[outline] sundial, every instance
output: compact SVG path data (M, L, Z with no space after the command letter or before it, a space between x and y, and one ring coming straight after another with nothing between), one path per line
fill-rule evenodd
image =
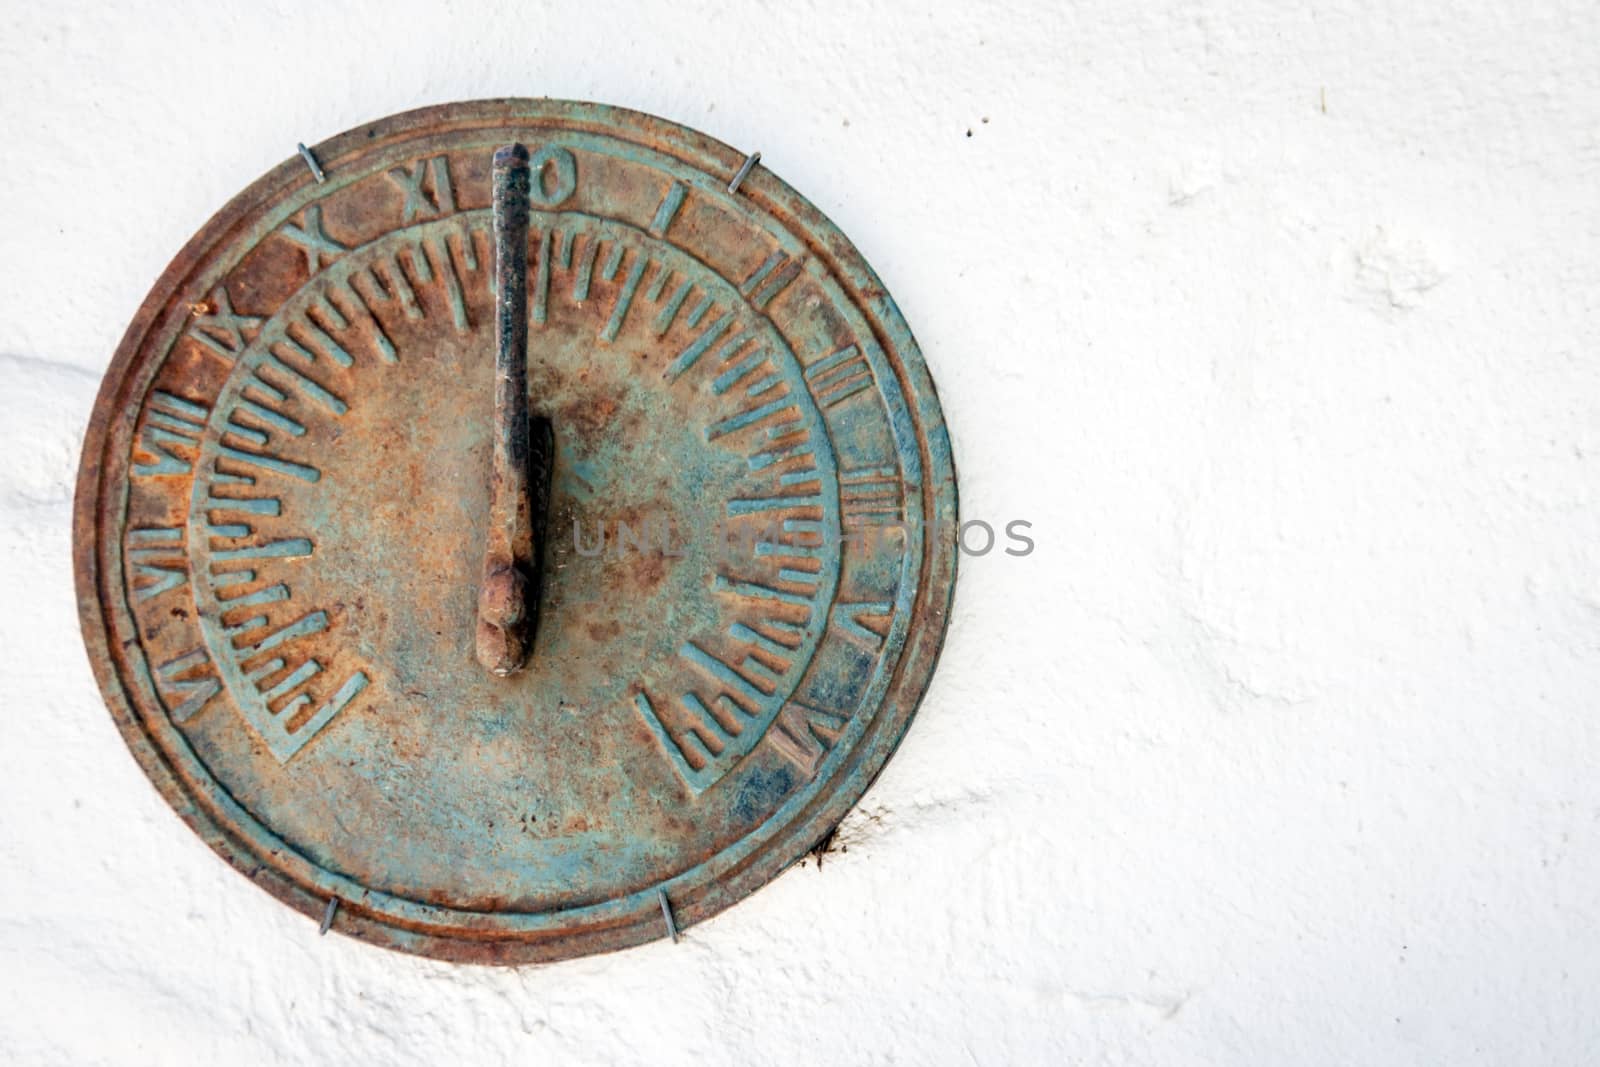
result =
M305 150L237 195L180 252L138 311L106 375L86 439L75 505L75 557L83 633L110 710L139 763L175 810L226 860L276 897L341 934L437 958L519 964L609 950L672 935L738 901L806 854L859 799L904 734L935 667L956 572L956 478L934 388L905 321L861 255L813 206L746 155L674 123L617 108L544 99L448 104L380 120Z

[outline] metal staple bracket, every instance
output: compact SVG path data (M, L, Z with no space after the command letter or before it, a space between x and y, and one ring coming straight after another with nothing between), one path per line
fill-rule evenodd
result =
M736 194L739 186L745 179L753 168L761 160L761 153L757 151L747 156L745 160L728 185L727 190L729 194Z
M311 151L303 142L297 145L298 152L309 168L314 176L316 181L320 184L326 182L326 176L322 168Z
M338 909L339 901L338 897L330 897L324 910L319 929L319 936L325 936L331 927Z
M658 897L663 917L669 936L674 944L678 943L679 935L665 890L658 888Z

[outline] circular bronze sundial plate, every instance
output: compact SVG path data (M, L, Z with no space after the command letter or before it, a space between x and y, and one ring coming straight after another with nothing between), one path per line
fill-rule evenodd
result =
M325 180L298 158L275 169L228 204L181 252L138 311L105 378L85 446L75 505L75 554L83 630L102 689L130 748L174 808L229 862L288 904L364 941L449 959L514 963L603 951L665 936L663 900L679 927L704 919L754 890L810 849L858 799L902 737L934 667L955 577L956 481L933 385L902 316L857 251L816 209L758 165L730 192L742 154L663 119L592 104L510 99L435 107L362 126L311 149ZM482 627L513 623L526 606L527 656L489 670ZM522 576L495 586L497 550Z

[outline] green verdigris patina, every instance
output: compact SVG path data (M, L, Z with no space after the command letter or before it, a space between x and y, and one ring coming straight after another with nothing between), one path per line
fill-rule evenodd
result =
M735 902L803 855L859 798L903 735L934 668L955 576L955 475L934 389L905 322L858 252L807 202L759 167L729 189L744 157L702 135L649 116L588 104L513 99L430 108L363 126L312 149L326 181L295 160L248 188L197 235L157 284L129 330L104 383L79 476L75 539L83 629L107 700L133 751L173 805L224 857L287 902L360 939L449 959L516 963L601 951L663 936L662 899L683 926ZM485 668L475 644L499 519L509 496L497 475L497 313L511 305L526 328L526 409L550 438L531 607L539 617L523 667L503 676ZM525 276L514 305L495 286L496 236L510 232L492 204L494 152L507 144L527 145Z

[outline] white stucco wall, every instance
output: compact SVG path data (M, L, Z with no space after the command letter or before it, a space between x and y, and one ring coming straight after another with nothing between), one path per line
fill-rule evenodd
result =
M20 1063L818 1062L1204 1064L1582 1064L1600 1057L1600 508L1600 17L1592 3L1070 5L982 1L934 6L545 3L5 3L0 16L0 713L0 1059ZM517 971L444 966L326 937L226 867L171 814L130 758L103 708L78 639L69 556L70 495L81 434L99 378L130 316L169 257L233 193L306 142L411 106L497 94L600 99L675 118L763 157L855 239L896 295L933 368L955 443L965 517L1034 522L1035 554L965 559L943 663L904 747L842 831L849 852L797 870L673 945Z

